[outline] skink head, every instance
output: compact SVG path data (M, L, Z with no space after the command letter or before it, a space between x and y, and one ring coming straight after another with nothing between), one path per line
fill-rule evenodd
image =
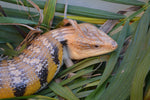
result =
M89 57L94 56L105 54L113 51L117 48L117 43L110 37L105 33L104 32L100 30L96 27L90 24L84 23L85 24L80 24L78 25L79 29L77 32L76 30L74 34L66 35L67 42L68 46L68 50L71 58L74 59L81 59Z

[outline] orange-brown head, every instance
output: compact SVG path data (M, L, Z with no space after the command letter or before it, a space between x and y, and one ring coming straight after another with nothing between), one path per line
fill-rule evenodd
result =
M105 33L104 32L100 30L96 27L90 24L84 23L82 24L78 24L78 30L77 28L74 34L72 34L66 35L65 38L67 41L69 54L72 59L81 59L94 56L105 54L113 51L117 48L117 43L110 37Z

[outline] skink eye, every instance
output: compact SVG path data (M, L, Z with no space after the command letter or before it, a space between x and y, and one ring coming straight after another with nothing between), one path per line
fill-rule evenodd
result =
M100 47L98 45L94 45L94 47L97 47L95 48Z

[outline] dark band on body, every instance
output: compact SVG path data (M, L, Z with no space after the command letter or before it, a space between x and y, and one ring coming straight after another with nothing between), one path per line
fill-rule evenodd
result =
M52 55L51 53L52 57L52 58L55 63L55 64L59 65L60 62L59 61L58 56L59 50L57 46L53 46L54 52Z
M25 92L25 90L27 86L27 84L24 84L22 81L21 83L15 84L15 88L13 89L14 93L14 96L18 97L19 96L23 96Z
M38 74L39 79L41 86L41 87L45 85L46 84L47 84L48 70L47 66L48 62L46 61L43 65L41 69Z

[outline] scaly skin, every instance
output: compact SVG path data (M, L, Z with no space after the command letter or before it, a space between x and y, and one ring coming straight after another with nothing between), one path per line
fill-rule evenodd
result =
M80 59L93 56L104 54L112 51L116 49L117 47L117 43L104 33L100 31L95 27L94 26L89 24L85 24L75 25L76 23L75 22L71 22L73 26L66 27L54 30L46 33L40 36L33 40L29 46L17 57L15 57L11 60L4 60L0 62L0 98L8 98L13 97L30 95L40 90L48 84L59 70L62 64L63 56L63 45L59 42L67 40L68 50L71 58L76 59Z

